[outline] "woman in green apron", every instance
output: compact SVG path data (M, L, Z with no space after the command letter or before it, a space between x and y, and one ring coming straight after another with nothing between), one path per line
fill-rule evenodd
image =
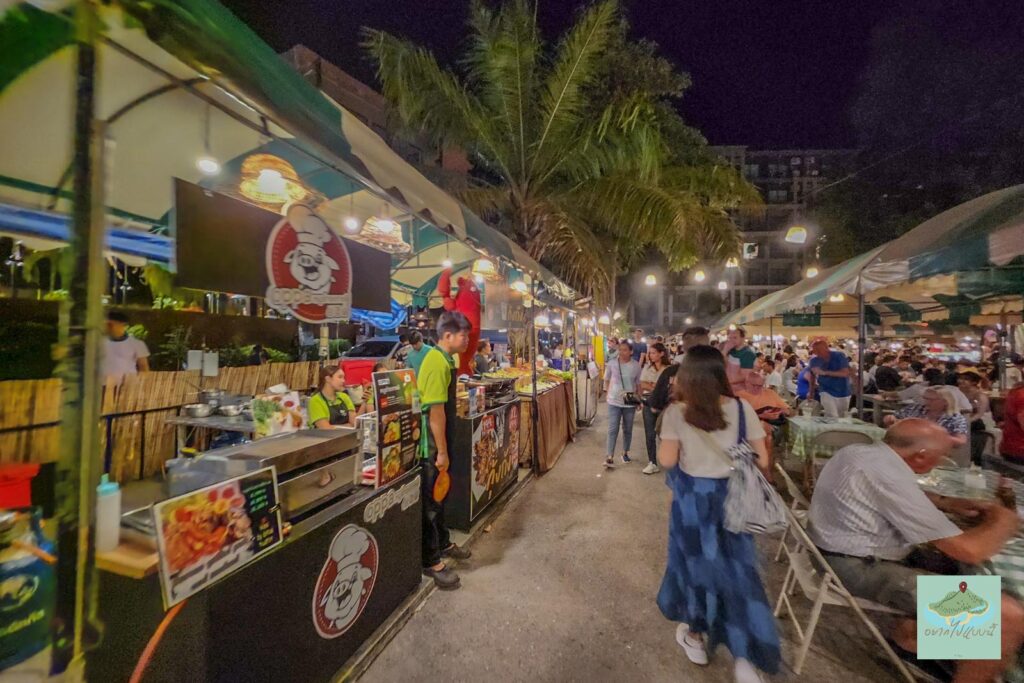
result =
M309 423L311 427L319 429L328 429L344 427L354 427L356 423L356 410L353 402L345 391L345 375L343 369L339 366L326 366L320 369L320 390L310 398L308 407Z

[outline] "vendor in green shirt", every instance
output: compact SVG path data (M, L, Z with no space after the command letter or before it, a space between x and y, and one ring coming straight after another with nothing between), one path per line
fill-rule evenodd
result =
M449 590L459 588L460 577L444 563L443 558L468 559L471 553L451 542L444 518L444 501L437 503L432 495L438 472L449 468L449 446L453 441L457 422L456 387L456 365L452 354L467 352L471 324L462 313L445 311L437 323L438 345L428 351L420 364L417 376L417 385L423 414L422 425L425 436L422 470L422 499L423 503L422 548L423 573L432 578L439 588ZM471 458L471 453L456 453L455 458Z
M414 331L409 334L409 340L411 348L407 353L405 359L405 366L414 370L419 375L421 365L427 354L432 348L424 342L421 332Z
M343 369L339 366L326 366L320 369L320 390L310 398L308 406L309 423L311 427L319 429L330 429L344 427L354 427L356 423L356 410L353 402L345 391L345 375Z

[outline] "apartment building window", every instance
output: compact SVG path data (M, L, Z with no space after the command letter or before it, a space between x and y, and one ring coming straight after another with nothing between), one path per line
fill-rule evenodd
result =
M792 157L790 162L792 166L797 166L801 164L801 160L800 157Z
M786 201L788 197L788 192L785 190L769 190L768 197L770 202L776 202L780 203Z
M806 160L807 164L815 164L817 159L813 156L809 156Z
M760 172L760 168L758 164L746 164L744 170L745 176L749 178L758 177Z

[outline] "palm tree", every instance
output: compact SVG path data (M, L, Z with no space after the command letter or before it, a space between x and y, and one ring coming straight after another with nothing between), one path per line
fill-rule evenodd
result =
M575 288L603 303L613 297L616 275L652 247L660 251L673 271L690 266L700 258L722 259L738 252L738 236L728 212L740 205L760 201L756 191L727 167L707 163L686 167L666 167L671 155L661 129L656 98L642 91L613 94L600 89L602 59L623 26L616 0L603 0L585 9L576 23L552 49L542 40L530 0L508 0L496 11L475 0L470 9L470 46L461 61L462 76L442 68L428 50L381 31L365 29L365 45L375 60L383 92L405 128L426 136L439 146L460 147L469 153L483 182L459 193L484 218L498 225Z

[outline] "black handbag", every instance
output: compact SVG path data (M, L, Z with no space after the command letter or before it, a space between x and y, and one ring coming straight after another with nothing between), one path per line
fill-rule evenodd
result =
M635 391L628 391L624 391L623 402L628 406L636 407L642 405L643 401ZM624 381L624 377L621 365L621 361L617 359L617 363L620 371L620 383L625 390ZM634 378L634 390L635 386L636 378Z

